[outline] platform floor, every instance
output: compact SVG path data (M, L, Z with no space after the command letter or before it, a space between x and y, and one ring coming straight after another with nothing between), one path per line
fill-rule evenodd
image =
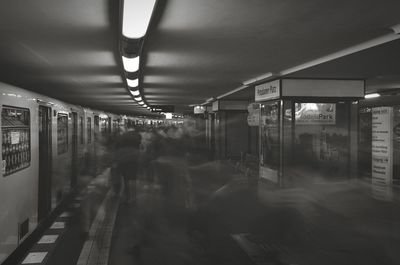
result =
M279 189L262 183L257 189L248 185L246 178L227 164L212 162L184 166L177 157L163 157L154 166L156 174L150 176L141 173L137 180L136 200L126 201L122 192L111 185L107 171L79 195L54 222L65 222L65 228L49 229L45 235L60 235L52 248L44 249L43 244L36 244L30 252L48 252L42 262L27 264L107 264L111 265L142 264L150 265L167 264L175 265L198 264L228 265L241 264L302 264L307 265L320 264L337 265L346 264L381 265L400 264L400 206L398 201L382 201L372 197L368 185L360 181L346 181L318 183L305 188Z

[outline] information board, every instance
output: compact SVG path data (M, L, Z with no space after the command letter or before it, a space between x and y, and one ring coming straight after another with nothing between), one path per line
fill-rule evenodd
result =
M391 196L391 190L390 186L392 182L392 170L393 166L392 155L392 115L393 111L392 107L377 107L372 109L372 175L372 187L373 195L383 199L387 198Z

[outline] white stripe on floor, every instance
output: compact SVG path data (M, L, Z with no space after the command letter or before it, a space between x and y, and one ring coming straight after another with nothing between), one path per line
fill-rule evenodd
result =
M29 264L42 263L44 259L48 252L33 252L29 253L22 263L23 264Z

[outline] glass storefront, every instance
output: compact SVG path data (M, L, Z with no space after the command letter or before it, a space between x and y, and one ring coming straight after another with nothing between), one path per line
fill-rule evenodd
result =
M261 103L260 150L260 176L286 186L297 185L304 183L328 180L346 179L349 175L350 153L350 101L336 102L327 100L322 102L297 99L285 100L266 101ZM277 177L281 177L280 182Z
M301 178L301 180L319 180L322 178L347 178L349 167L349 123L350 115L349 102L330 103L328 102L323 103L317 102L295 102L294 104L293 145L292 143L294 157L290 166L290 173Z
M279 130L279 101L272 102L261 104L261 120L262 124L261 129L261 152L260 156L261 166L265 166L271 169L275 170L279 170L279 155L280 151Z

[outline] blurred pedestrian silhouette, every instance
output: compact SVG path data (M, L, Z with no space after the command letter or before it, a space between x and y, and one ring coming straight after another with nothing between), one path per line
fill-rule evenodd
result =
M128 132L116 138L115 142L114 159L113 165L111 171L113 182L114 189L120 186L118 183L122 178L124 189L124 202L136 202L136 183L137 175L139 164L139 147L141 142L141 138L140 134L134 131L128 131Z

